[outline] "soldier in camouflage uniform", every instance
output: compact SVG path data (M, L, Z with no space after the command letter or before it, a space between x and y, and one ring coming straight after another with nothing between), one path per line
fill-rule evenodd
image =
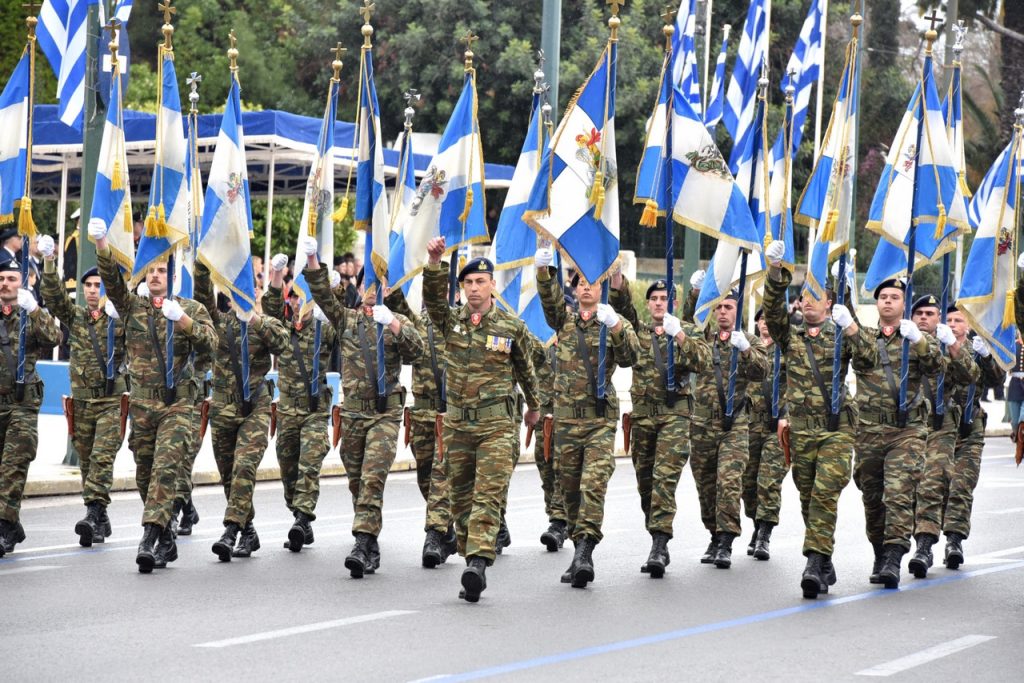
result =
M185 459L178 476L177 493L174 504L174 514L172 518L172 527L176 522L176 534L180 536L191 535L195 524L199 523L200 517L193 502L192 493L193 486L192 477L195 461L202 447L201 428L201 413L204 402L208 397L212 380L207 380L207 374L212 368L212 358L210 353L196 353L193 359L194 369L194 377L193 382L197 388L195 409L196 418L192 424L191 436ZM177 517L178 513L182 514L179 521Z
M673 523L676 512L676 489L688 456L687 446L693 405L690 373L706 372L711 362L710 345L705 341L697 328L669 313L668 283L658 279L646 290L646 302L653 323L642 326L625 277L617 273L611 277L610 304L637 331L640 352L632 370L631 452L646 528L653 539L648 558L640 570L654 578L662 578L670 560L667 544L673 536ZM674 387L670 394L667 385L667 360L670 349L674 356Z
M79 456L86 516L74 526L81 546L90 548L93 543L101 543L112 533L107 510L110 500L114 460L123 440L120 427L121 397L127 388L123 372L124 350L124 328L111 304L101 305L101 285L98 269L90 269L81 277L86 307L76 306L56 269L55 246L52 236L42 235L37 243L44 258L42 292L49 309L69 330L72 413L72 442ZM111 326L114 343L112 361L114 374L112 381L107 381L108 338Z
M940 371L942 363L938 345L933 337L923 334L913 321L903 319L906 284L900 279L889 279L880 284L874 293L879 316L879 329L864 328L863 332L873 343L862 345L852 360L857 379L858 429L853 480L862 493L865 510L867 536L874 549L875 559L870 581L892 589L899 586L901 558L910 547L909 539L913 530L914 493L921 473L929 428L930 402L921 387L921 377ZM907 414L901 418L899 400L900 367L904 338L909 342L908 405ZM837 318L837 324L844 328L844 334L854 336L861 330L855 321Z
M616 367L633 367L641 353L637 336L631 324L616 313L610 305L599 303L599 287L588 285L578 273L571 279L579 305L579 312L566 312L562 290L551 266L553 255L550 249L542 248L536 252L537 286L547 324L556 332L558 372L555 379L554 438L569 526L569 534L576 546L573 561L560 579L576 588L583 588L595 578L592 553L602 538L601 530L607 486L615 467L614 444L618 414L618 399L611 379ZM599 342L603 330L606 335L604 398L599 398L598 382Z
M940 300L932 295L925 295L913 303L912 319L922 332L935 337L948 350L948 355L943 354L940 372L922 377L921 386L932 406L931 429L928 434L920 478L916 489L914 511L914 535L916 547L908 568L916 578L925 578L933 562L932 545L938 542L942 525L948 481L952 470L962 410L955 400L955 395L980 379L980 369L974 361L970 350L959 343L949 326L940 322ZM943 395L943 413L937 413L939 376L944 378Z
M560 470L554 448L552 435L550 452L546 453L544 447L543 422L539 422L534 437L534 459L541 480L545 506L545 512L549 520L549 528L540 536L540 541L549 552L557 552L563 545L568 536L567 513L560 478ZM533 363L537 379L541 403L540 412L543 420L553 419L555 394L555 379L557 371L557 344L553 342L545 347L541 341L531 333Z
M749 457L748 442L747 389L750 383L764 381L769 365L768 357L762 344L756 336L735 329L738 293L732 292L716 305L714 312L715 320L709 321L703 336L711 345L711 366L698 375L695 395L702 398L695 406L690 429L690 462L697 489L703 523L711 535L710 543L699 562L725 569L731 567L732 542L740 533L740 510L743 474ZM732 349L737 349L738 357L732 420L726 419L726 405ZM690 322L705 274L701 270L691 278L691 288L683 317Z
M96 241L98 268L109 298L125 323L127 359L132 389L130 413L132 428L129 441L136 463L136 482L145 507L142 520L144 529L136 560L140 572L149 574L155 566L164 566L178 557L170 524L178 477L191 442L198 388L193 381L192 357L196 353L211 353L216 337L208 311L194 300L185 298L167 299L167 261L153 262L144 276L151 297L145 298L130 293L106 240L106 225L101 221L90 221L89 236ZM165 386L166 319L174 323L174 354L170 361L176 389L168 391Z
M537 424L540 400L525 323L493 304L493 263L483 258L469 262L459 274L467 303L457 308L449 308L447 296L449 268L440 261L446 247L444 238L438 237L427 242L428 261L423 271L423 296L437 339L443 340L446 365L447 410L443 419L442 453L437 457L447 459L452 517L456 528L458 552L466 558L467 567L462 573L460 598L476 603L486 586L486 568L496 557L495 543L503 504L506 499L513 461L519 454L519 430L516 420L517 382L529 407L524 416L526 424Z
M316 238L305 236L300 244L308 260L303 274L315 300L335 327L340 339L340 355L344 366L343 385L341 456L348 478L355 513L352 528L356 543L344 563L353 578L362 578L365 573L374 573L380 562L378 539L382 526L381 510L386 479L396 456L398 436L405 399L405 390L398 381L401 364L415 362L423 354L423 342L410 321L403 316L393 314L385 305L375 305L377 283L363 291L363 307L357 310L343 308L330 287L327 269L318 262ZM384 327L384 396L378 396L377 373L377 331L375 323Z
M287 327L290 343L288 350L278 356L278 389L276 453L280 469L285 501L295 520L288 533L287 549L299 553L303 546L315 542L312 526L320 491L320 475L323 462L330 448L327 426L332 403L332 392L326 380L331 351L336 338L336 331L318 305L303 301L302 289L292 286L287 303L291 318L286 320L283 296L283 272L288 260L286 254L277 254L271 260L271 280L262 298L262 309ZM316 323L320 323L321 334L316 377L314 371ZM314 397L310 392L314 382L319 394Z
M418 487L426 502L425 535L421 561L423 567L432 569L457 552L456 535L452 519L447 478L447 460L437 458L436 420L438 412L443 412L442 394L439 388L444 382L445 363L440 345L435 339L434 328L428 315L412 313L401 288L395 288L384 301L389 308L407 317L413 324L425 344L424 353L412 365L412 389L414 401L412 408L406 408L409 418L407 424L409 444L416 462Z
M25 533L20 521L20 509L30 463L35 458L38 440L38 416L43 394L43 383L35 371L36 361L60 342L60 330L53 318L39 306L30 290L22 288L20 265L15 258L0 264L0 353L3 357L0 361L0 557L13 551L16 544L25 540ZM26 313L26 328L24 386L16 387L21 310Z

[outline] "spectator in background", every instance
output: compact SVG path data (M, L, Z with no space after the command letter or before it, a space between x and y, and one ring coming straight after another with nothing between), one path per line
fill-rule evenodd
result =
M1016 362L1010 374L1009 388L1006 397L1007 405L1011 427L1011 439L1016 442L1018 427L1021 415L1021 407L1024 402L1024 343L1018 332L1016 348Z
M0 232L0 264L13 260L17 260L22 248L22 237L19 235L16 227L10 227Z

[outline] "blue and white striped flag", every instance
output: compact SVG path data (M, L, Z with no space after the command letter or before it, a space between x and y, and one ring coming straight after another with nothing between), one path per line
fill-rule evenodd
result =
M16 204L24 197L26 188L28 112L30 87L30 55L25 51L0 95L0 129L6 132L0 139L0 224L8 224L16 221Z
M757 106L757 86L763 62L767 54L768 40L766 0L751 0L726 96L723 118L727 130L734 141L734 149L730 159L730 167L735 174L738 168L740 152L749 146L749 136L757 134L752 127L754 117Z
M188 145L186 151L186 183L189 195L188 211L189 239L178 242L175 254L174 296L194 298L194 276L195 256L200 234L203 209L203 191L201 173L196 157L197 142L194 119L190 121L188 133Z
M58 113L61 121L81 132L84 115L85 94L87 23L88 5L96 4L99 0L45 0L40 10L37 31L38 45L48 60L57 79L57 97L59 101Z
M792 157L788 156L786 148L787 129L791 135L796 135L793 109L787 107L786 118L782 127L770 152L769 158L773 160L771 168L766 211L771 241L784 240L785 251L783 262L787 267L794 268L796 261L794 241L792 205L792 179L791 164L787 170L787 162L792 162ZM762 269L767 267L762 253L761 258ZM763 234L762 242L769 242ZM790 144L790 150L794 149Z
M422 298L422 278L405 278L404 243L404 225L400 219L403 215L408 217L410 208L416 197L417 189L411 123L402 137L399 162L399 175L393 203L391 209L390 251L388 268L389 280L395 283L403 281L401 287L410 309L417 312L421 310ZM401 254L396 247L401 244L404 249Z
M1008 144L1003 150L983 178L970 201L968 211L968 216L971 227L975 230L980 225L984 209L988 202L995 187L995 182L998 175L997 171L1006 161L1006 157L1011 152ZM1018 171L1018 177L1024 177L1024 167Z
M239 83L236 74L232 72L230 89L208 178L201 234L196 258L209 269L214 281L230 296L235 304L245 311L251 310L255 303L255 281L251 253L252 223Z
M961 64L958 57L954 58L952 76L948 92L942 108L950 148L952 152L954 164L961 193L968 215L968 225L970 222L969 211L970 201L972 194L966 182L966 167L962 99L961 74Z
M359 115L356 201L354 218L356 228L366 232L364 267L364 286L368 288L372 284L387 276L390 250L391 223L385 184L379 105L374 83L372 53L369 48L363 48L361 54L360 74L361 104Z
M787 66L787 74L793 74L782 81L783 92L792 77L792 84L795 88L793 115L793 128L791 144L793 159L802 141L803 129L808 113L812 90L819 79L823 66L825 30L828 0L812 0L796 45Z
M704 117L705 123L709 129L713 130L723 118L723 113L725 97L725 79L726 59L728 51L728 38L732 27L726 23L723 27L723 36L720 51L716 63L716 67L710 93L710 97Z
M695 35L697 9L695 0L682 0L675 21L675 31L672 37L672 87L678 85L688 98L693 109L699 113L702 109L701 91L696 52Z
M666 54L662 70L658 99L653 112L648 121L644 149L638 169L634 197L634 204L646 204L640 222L645 227L656 227L657 218L664 216L671 210L671 201L668 195L667 179L670 173L667 167L669 146L667 137L669 129L668 121L670 104L675 87L672 82L672 54Z

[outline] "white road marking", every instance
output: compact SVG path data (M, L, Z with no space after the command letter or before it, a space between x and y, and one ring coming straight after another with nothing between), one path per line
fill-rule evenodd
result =
M961 638L955 639L892 661L885 663L857 672L857 676L887 677L927 663L994 639L996 636L978 635L969 635Z
M997 510L993 510L979 511L985 514L992 514L996 515L1011 514L1015 514L1024 513L1024 507L1017 507L1013 508L1008 508Z
M286 628L217 641L195 644L194 647L209 648L223 648L238 645L242 645L285 637L363 623L412 614L417 612L408 610L391 610L334 620Z
M1024 546L1018 546L1014 547L993 551L979 555L979 557L988 558L1004 557L1005 556L1018 554L1024 551Z
M36 565L32 566L27 566L8 569L0 569L0 577L7 575L27 573L51 570L61 568L61 565Z

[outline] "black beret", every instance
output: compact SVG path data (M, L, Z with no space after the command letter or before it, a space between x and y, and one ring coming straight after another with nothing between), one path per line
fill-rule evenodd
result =
M913 303L911 311L913 313L921 308L932 307L938 309L940 308L940 302L938 298L933 295L929 294L920 297Z
M953 302L948 305L947 310L947 314L954 313L962 313L958 308L956 302Z
M575 308L576 306L576 300L573 296L566 294L564 297L564 305L568 307Z
M18 235L18 229L15 227L10 227L0 232L0 243L4 242L9 239L13 237Z
M21 265L17 260L12 258L4 261L0 263L0 272L21 272Z
M80 282L84 284L86 280L91 277L99 277L98 267L92 267L83 273L80 278Z
M764 312L763 308L758 308L756 312L754 317L754 321L757 322L763 317Z
M459 272L457 280L461 283L467 275L479 273L486 273L494 275L494 266L493 262L486 258L474 258L466 264Z
M882 290L888 288L895 288L900 290L905 293L907 288L907 284L905 278L891 278L884 281L876 287L873 293L873 297L877 300Z
M340 265L345 262L345 260L344 256L335 256L333 260L333 266L337 267L336 266Z
M568 271L571 273L570 280L570 284L574 289L578 284L581 278L579 271L573 270Z
M739 301L739 290L733 289L721 300L731 300L737 302Z
M646 298L650 299L652 293L659 291L668 291L668 286L666 280L660 279L651 284L648 288L646 292Z
M360 268L356 276L355 285L357 289L362 286L363 281L364 277L364 268Z

